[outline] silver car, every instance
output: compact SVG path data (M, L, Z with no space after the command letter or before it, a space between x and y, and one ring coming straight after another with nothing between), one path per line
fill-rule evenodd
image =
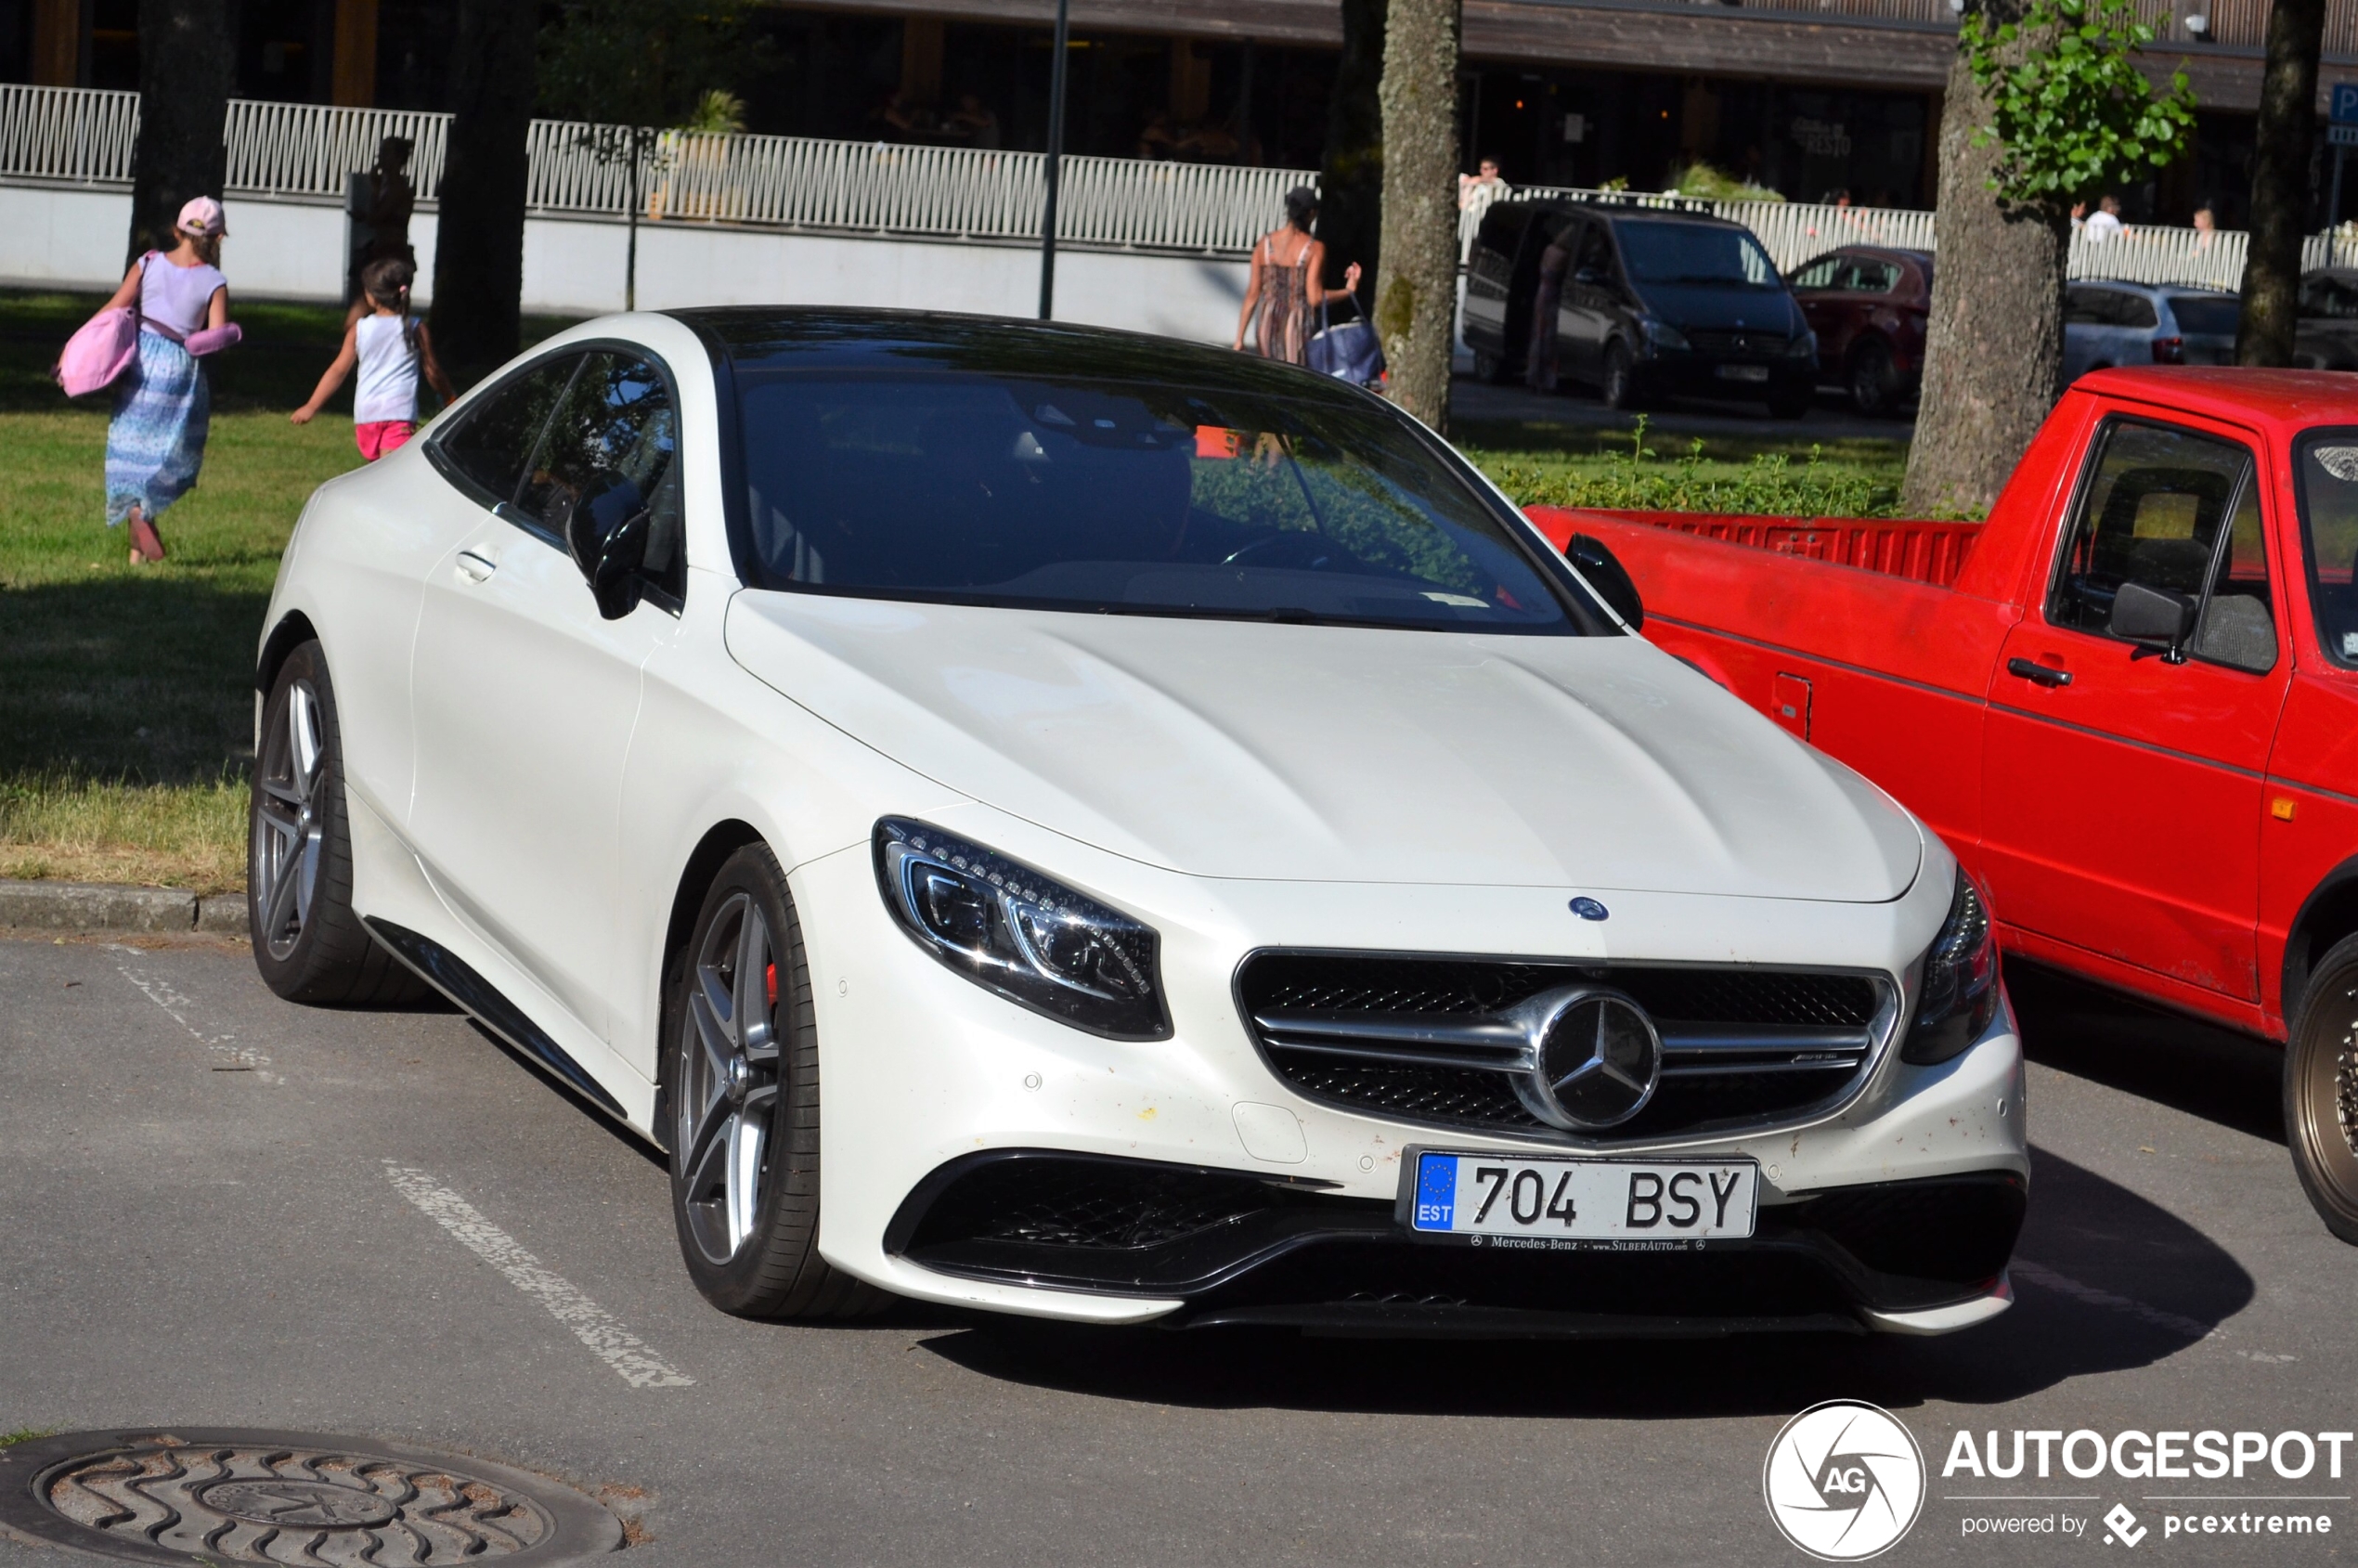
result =
M2142 364L2232 365L2240 305L2237 294L2176 285L2154 285L2111 280L2070 283L2066 292L2064 380L2067 384L2092 369Z

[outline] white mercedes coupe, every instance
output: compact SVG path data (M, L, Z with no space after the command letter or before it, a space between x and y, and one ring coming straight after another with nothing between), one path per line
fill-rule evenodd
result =
M393 456L320 487L287 548L260 644L250 888L255 962L281 997L324 1004L393 1000L430 984L572 1091L667 1152L683 1261L714 1304L746 1316L844 1317L900 1297L1096 1323L1259 1324L1360 1334L1638 1335L1789 1329L1945 1332L2002 1312L2028 1187L2023 1062L1981 895L1945 848L1891 799L1646 641L1631 582L1593 539L1561 556L1449 446L1374 395L1279 363L1134 334L926 314L737 308L611 317L564 332L486 381Z

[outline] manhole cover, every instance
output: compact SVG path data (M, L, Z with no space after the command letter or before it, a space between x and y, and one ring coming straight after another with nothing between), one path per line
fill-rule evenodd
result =
M139 1562L415 1565L501 1560L538 1568L616 1549L622 1538L620 1521L596 1502L556 1483L496 1464L383 1443L310 1434L239 1431L84 1432L32 1441L0 1451L0 1523L45 1542Z

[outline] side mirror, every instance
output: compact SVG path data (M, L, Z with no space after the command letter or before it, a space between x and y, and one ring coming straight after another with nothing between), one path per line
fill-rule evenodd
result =
M602 618L617 619L628 614L639 603L650 518L647 505L634 481L611 471L594 470L578 495L561 494L551 506L551 524L559 526L574 560L591 590Z
M2113 637L2144 644L2133 657L2158 652L2169 663L2183 663L2185 643L2194 630L2198 603L2191 597L2129 580L2117 590L2106 627Z
M1591 535L1574 533L1567 541L1565 555L1570 564L1634 632L1642 629L1644 616L1639 591L1621 564L1603 542Z

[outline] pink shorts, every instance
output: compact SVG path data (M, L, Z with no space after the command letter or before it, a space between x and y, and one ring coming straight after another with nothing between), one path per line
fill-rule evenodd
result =
M356 424L355 433L357 448L365 460L371 462L405 445L414 433L416 426L413 421L385 421Z

